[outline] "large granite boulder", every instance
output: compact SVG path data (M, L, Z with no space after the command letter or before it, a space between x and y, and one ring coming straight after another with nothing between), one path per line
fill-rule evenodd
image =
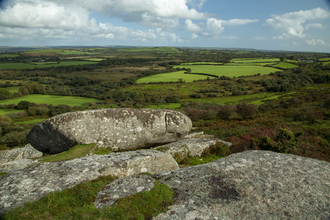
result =
M128 150L133 150L142 148L146 148L176 141L183 137L191 130L192 124L191 120L185 115L179 112L170 110L134 109L101 109L97 110L82 111L67 113L53 117L38 124L28 133L27 138L28 142L35 148L40 151L51 154L59 153L67 150L77 144L85 144L96 143L101 147L109 148L113 151Z
M157 220L202 219L321 219L330 219L330 163L323 161L287 154L283 154L266 151L248 151L228 156L211 163L158 174L154 175L160 182L166 184L175 191L174 205L169 207L169 211L153 218Z
M50 163L44 163L22 169L10 174L0 176L0 213L20 206L27 202L38 200L49 192L56 191L61 191L86 181L90 181L101 176L111 175L121 177L129 176L147 172L151 174L178 169L178 165L171 155L157 151L149 150L134 151L118 153L114 153L106 155L96 155L79 158L73 160Z

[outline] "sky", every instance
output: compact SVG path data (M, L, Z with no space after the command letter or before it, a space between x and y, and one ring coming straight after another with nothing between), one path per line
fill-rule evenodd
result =
M244 48L267 50L330 52L330 0L199 0L6 0L0 0L0 46L97 46L112 45L145 46L205 47Z

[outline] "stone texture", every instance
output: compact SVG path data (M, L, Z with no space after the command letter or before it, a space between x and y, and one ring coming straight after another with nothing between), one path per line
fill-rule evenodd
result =
M330 219L330 163L323 161L287 154L283 154L266 151L246 151L241 153L233 154L211 163L157 174L153 176L175 190L175 202L168 212L161 214L154 219L158 220L172 219L326 219Z
M22 148L15 148L11 150L6 150L0 151L0 164L23 159L37 158L42 156L42 152L39 151L34 148L29 144Z
M45 163L19 170L16 172L2 176L0 176L0 213L7 210L20 206L27 202L38 200L49 192L56 191L60 191L72 187L85 181L89 181L97 178L101 176L111 175L121 177L133 175L146 172L153 174L158 173L162 171L166 171L178 169L178 165L171 155L157 151L147 150L135 151L119 153L114 153L106 155L96 155L79 158L73 160L50 163Z
M151 148L157 150L171 154L173 158L180 162L181 161L189 155L192 156L196 156L200 157L206 149L207 149L213 146L218 143L222 143L228 146L231 146L231 143L223 141L219 139L215 138L190 138L195 136L189 136L189 138L181 140L168 144L153 148Z
M112 206L114 204L118 201L118 199L133 195L138 193L142 191L149 191L153 189L155 185L155 181L152 177L144 175L137 175L135 176L130 176L121 178L114 181L109 184L101 191L97 193L97 195L96 199L94 203L96 207L96 208L100 209L108 206Z
M0 164L0 172L3 173L9 173L16 172L16 171L27 167L34 164L38 163L38 160L26 159L21 159L19 160L11 161L4 163Z
M176 141L183 137L191 130L192 124L191 120L185 115L179 112L170 110L134 109L100 109L93 110L67 113L53 117L38 124L28 133L27 138L28 142L35 148L45 153L54 154L65 151L74 146L78 143L83 144L97 143L99 146L109 148L113 151L126 150L133 150L142 148L146 148Z

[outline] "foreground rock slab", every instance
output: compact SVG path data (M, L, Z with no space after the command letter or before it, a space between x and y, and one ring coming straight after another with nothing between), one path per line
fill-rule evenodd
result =
M13 173L5 175L0 177L0 213L20 206L27 202L38 200L49 192L56 191L60 191L72 187L85 181L89 181L97 178L101 176L111 175L121 177L133 175L146 172L153 174L158 173L162 171L166 171L178 169L178 165L171 155L157 151L147 150L130 152L116 153L105 155L96 155L79 158L73 160L50 163L45 163L23 169Z
M230 147L232 144L228 142L223 141L217 138L186 138L188 139L179 140L179 141L163 145L158 147L152 148L153 149L157 150L171 154L173 158L174 158L178 161L181 161L188 156L193 156L198 157L202 156L202 155L205 150L210 148L218 143L221 143L226 145Z
M144 175L138 175L134 176L131 176L125 177L115 180L109 184L101 191L97 193L96 201L94 203L96 207L96 208L100 209L109 206L111 206L118 201L118 199L133 195L143 191L149 191L153 189L155 185L155 181L152 177Z
M318 160L287 154L283 154L266 151L247 151L231 155L211 163L158 174L153 176L176 191L175 202L169 211L153 218L157 220L172 219L291 219L330 219L330 163Z
M113 151L126 150L133 150L142 148L146 148L176 141L185 136L192 129L192 122L187 116L179 112L170 110L134 109L100 109L96 110L82 111L67 113L53 117L38 124L28 133L27 138L28 142L36 149L45 153L54 154L65 151L77 144L84 144L97 143L99 146L109 148Z

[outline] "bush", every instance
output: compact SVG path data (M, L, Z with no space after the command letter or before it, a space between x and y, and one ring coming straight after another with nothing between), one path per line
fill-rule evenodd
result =
M54 106L51 110L51 115L53 116L61 114L72 111L72 107L69 106L64 104L60 104L62 105Z
M218 112L217 113L217 117L224 120L227 120L232 116L233 112L233 107L226 105L227 106L222 106Z
M3 143L7 144L8 147L23 146L23 145L28 143L26 137L26 136L29 131L30 130L26 130L24 131L18 132L16 131L8 133L7 134L3 136L2 141Z
M236 106L236 110L237 114L238 114L245 120L253 117L256 113L257 108L256 105L250 104L248 104L244 102L242 103L241 103L237 105Z
M190 97L193 98L202 98L202 95L200 94L194 93L196 94L191 94Z

